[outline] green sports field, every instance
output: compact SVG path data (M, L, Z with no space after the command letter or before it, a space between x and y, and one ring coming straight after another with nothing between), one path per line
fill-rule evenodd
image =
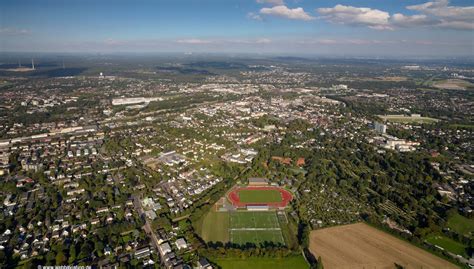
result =
M289 268L294 269L308 269L309 267L303 256L296 256L292 257L280 258L258 257L251 257L243 259L235 258L224 258L210 259L215 263L224 269L285 269Z
M230 213L230 228L238 229L241 228L280 228L277 216L275 212L261 212L243 211L238 212L234 212Z
M238 194L239 194L240 201L244 203L262 203L281 202L282 200L281 193L277 190L253 190L247 189L249 190L240 190Z
M253 243L257 245L267 242L279 243L284 245L286 244L277 214L273 211L259 212L246 211L224 212L217 212L211 209L195 226L201 237L207 242L229 242L240 244Z
M257 245L266 242L285 244L278 218L275 212L255 212L244 211L240 212L234 212L230 213L230 226L229 230L230 236L230 241L234 243L240 244L253 243Z

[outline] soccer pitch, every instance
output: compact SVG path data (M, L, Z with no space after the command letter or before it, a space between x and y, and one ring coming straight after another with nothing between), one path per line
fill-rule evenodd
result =
M281 202L282 198L281 193L277 190L254 190L249 189L245 190L240 190L239 193L239 197L241 202L246 203L264 203Z
M277 216L275 212L250 212L234 212L230 213L230 227L229 229L231 242L238 244L254 243L254 244L258 245L264 242L269 242L285 244L285 242L282 234Z

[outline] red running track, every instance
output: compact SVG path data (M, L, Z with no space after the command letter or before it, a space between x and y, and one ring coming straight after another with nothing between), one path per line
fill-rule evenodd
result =
M248 187L237 187L231 190L227 195L228 198L231 203L236 207L245 207L248 205L267 205L270 207L286 207L288 204L293 198L292 194L288 191L282 188L278 187L270 187L272 186L267 187L263 186L263 187L250 186ZM259 204L253 203L248 203L242 202L241 203L240 198L238 193L242 190L276 190L280 192L282 198L282 202L257 203Z

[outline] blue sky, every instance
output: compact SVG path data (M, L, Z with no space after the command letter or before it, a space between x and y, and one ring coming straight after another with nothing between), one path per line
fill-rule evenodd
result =
M341 0L149 0L145 1L101 0L1 0L0 5L0 51L67 52L237 52L326 55L372 55L376 56L419 55L455 56L466 55L472 56L474 51L474 6L472 0L396 0L359 0L355 1Z

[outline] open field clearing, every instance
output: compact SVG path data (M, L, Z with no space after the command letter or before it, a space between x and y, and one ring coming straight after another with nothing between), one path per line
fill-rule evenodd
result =
M337 268L341 269L346 268L395 268L395 263L407 268L456 268L458 267L445 260L419 248L368 225L363 223L357 223L348 225L334 227L313 231L310 233L310 250L316 257L321 256L323 263L325 269Z
M394 115L379 115L380 118L385 121L395 122L402 123L433 123L439 121L438 119L428 117L414 116Z
M468 88L473 88L474 84L473 84L468 81L463 80L459 79L447 79L445 80L437 81L433 83L433 87L440 89L455 90L465 90Z
M213 263L214 262L224 269L282 269L289 269L287 268L296 269L306 269L310 267L302 256L294 256L296 257L276 258L257 257L253 257L242 259L232 258L228 258L212 259Z
M465 235L470 236L470 234L474 232L474 219L470 219L456 213L450 217L449 218L447 224L448 227L453 230L461 234Z
M395 82L409 81L408 80L408 78L404 76L388 76L368 77L346 77L344 76L339 78L336 80L342 82L361 81L369 81L367 82L374 81Z
M401 76L383 76L381 77L377 77L377 79L384 81L396 82L407 81L408 79L407 77Z
M200 228L200 234L203 240L207 242L222 242L224 243L229 241L229 213L225 212L217 212L211 209L206 215L202 221Z
M439 234L432 234L432 235L427 236L426 241L430 243L438 246L441 247L446 250L457 255L465 256L466 257L467 255L465 250L466 246L463 245L463 244L443 235Z

